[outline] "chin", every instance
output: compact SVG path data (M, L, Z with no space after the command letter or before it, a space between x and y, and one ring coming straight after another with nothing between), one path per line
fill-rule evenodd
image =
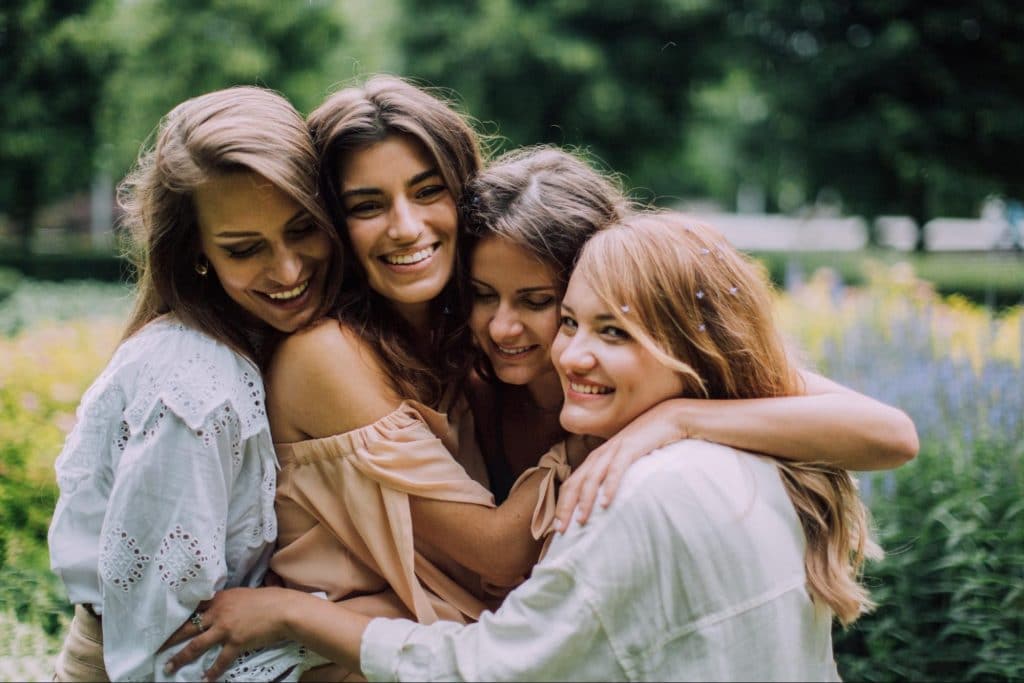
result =
M560 418L560 425L567 431L574 434L600 437L607 438L605 433L607 424L604 420L594 419L593 416L579 414L570 407L568 411L564 406Z

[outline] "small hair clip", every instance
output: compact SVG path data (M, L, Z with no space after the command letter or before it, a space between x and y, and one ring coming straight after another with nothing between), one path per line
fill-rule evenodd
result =
M698 328L698 331L703 332L706 330L706 325L703 323L701 323Z
M732 295L736 295L738 292L738 288L735 286L731 287L730 286L729 293Z
M698 290L696 293L696 298L700 300L701 299L703 299L705 295L703 290Z
M620 309L623 314L627 314L631 311L630 306L626 305L621 305Z

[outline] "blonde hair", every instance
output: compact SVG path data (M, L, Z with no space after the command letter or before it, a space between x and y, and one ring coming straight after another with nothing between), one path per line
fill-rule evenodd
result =
M397 134L411 137L424 147L435 163L456 203L460 201L467 181L483 164L480 141L468 120L443 98L398 77L377 74L361 85L345 88L333 94L307 117L320 160L320 185L330 213L341 234L341 241L350 255L353 249L345 225L345 211L339 195L339 172L345 157ZM448 386L464 377L468 363L470 343L464 317L468 307L462 258L457 249L453 277L432 304L433 333L428 358L414 352L413 333L385 299L370 289L367 276L357 258L346 258L346 270L334 309L375 349L395 389L405 396L415 397L428 404L437 405Z
M778 397L801 393L801 382L772 319L771 289L763 269L731 247L716 230L679 214L651 212L630 217L599 233L583 249L576 270L622 326L635 339L684 380L684 395L714 399ZM786 491L795 507L807 541L804 561L811 595L828 606L845 626L874 606L859 578L865 558L881 557L881 551L871 537L868 511L858 496L856 484L847 471L827 465L778 460L778 465Z
M203 331L259 362L266 359L266 349L257 357L252 337L269 332L268 325L247 329L249 316L226 294L214 272L203 278L195 271L201 252L194 193L199 186L218 174L249 170L264 177L306 211L319 229L332 236L335 259L340 259L340 246L317 192L317 157L304 119L283 96L263 88L242 86L212 92L180 103L162 119L157 129L153 146L142 151L133 171L123 180L118 190L119 202L125 213L122 222L132 236L132 258L137 274L137 298L123 337L127 338L158 316L172 311L181 321ZM337 287L341 269L335 261L328 270L327 292Z

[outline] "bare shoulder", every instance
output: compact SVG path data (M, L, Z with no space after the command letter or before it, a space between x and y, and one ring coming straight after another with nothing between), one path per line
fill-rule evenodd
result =
M334 319L325 319L310 327L292 334L279 345L266 373L267 399L275 441L310 437L317 438L350 431L370 424L397 408L401 400L391 388L375 352L355 331Z

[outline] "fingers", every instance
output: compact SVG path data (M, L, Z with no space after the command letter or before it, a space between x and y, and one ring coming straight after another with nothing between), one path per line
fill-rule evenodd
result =
M572 475L559 487L555 512L555 520L554 525L556 530L563 534L571 522L573 512L576 506L579 495L577 483L577 477L579 470Z
M214 630L208 630L197 635L168 661L165 667L165 674L171 674L183 666L196 660L206 651L220 642L222 636ZM197 628L188 624L193 629Z
M609 456L602 452L583 475L579 485L579 501L577 505L576 520L581 526L585 524L589 518L595 501L600 491L600 487L606 475L609 460Z
M216 681L221 678L240 653L240 648L229 643L224 646L213 664L208 668L204 674L204 680L209 681Z

